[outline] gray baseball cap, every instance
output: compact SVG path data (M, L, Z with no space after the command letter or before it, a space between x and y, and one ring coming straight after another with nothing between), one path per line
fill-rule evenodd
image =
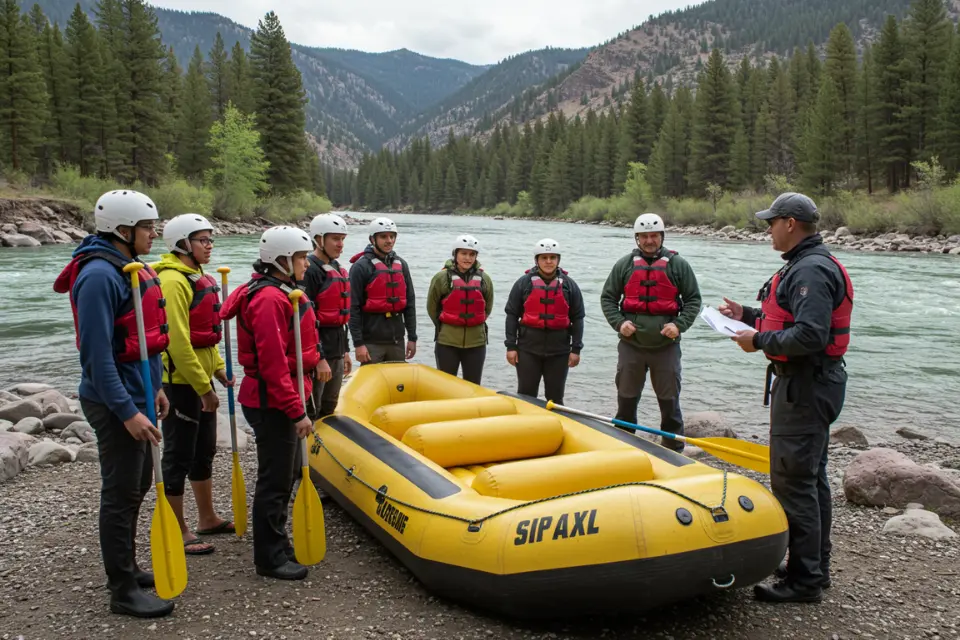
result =
M807 196L794 192L787 192L778 196L769 208L756 213L757 218L763 220L770 220L780 217L791 217L803 222L819 222L820 214L813 200Z

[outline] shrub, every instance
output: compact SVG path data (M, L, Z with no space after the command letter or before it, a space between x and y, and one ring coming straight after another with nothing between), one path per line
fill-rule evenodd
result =
M160 216L168 219L184 213L198 213L207 217L213 212L214 195L208 188L195 186L182 179L177 179L153 188L146 187L136 184L132 187L149 195L156 205Z
M256 208L256 213L269 220L279 222L296 220L305 217L328 212L332 209L332 204L326 197L300 190L293 193L281 196L272 196L262 200Z

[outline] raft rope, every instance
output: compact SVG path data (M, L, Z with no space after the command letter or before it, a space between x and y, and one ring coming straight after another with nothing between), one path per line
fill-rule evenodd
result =
M486 521L522 508L574 496L623 487L640 486L657 488L677 496L709 512L716 521L726 521L727 515L725 504L727 493L727 471L722 469L723 481L722 497L719 505L711 507L675 489L651 482L627 482L537 499L508 507L479 518L469 518L425 508L388 495L387 492L375 487L356 475L354 466L348 467L326 446L318 435L314 434L314 443L312 447L316 454L318 449L326 451L333 461L345 471L348 479L355 479L362 485L384 499L418 512L454 520L466 523L471 532L479 531L480 526Z

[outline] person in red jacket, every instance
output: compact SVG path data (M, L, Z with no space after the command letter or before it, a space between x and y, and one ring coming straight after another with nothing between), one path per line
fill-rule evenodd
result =
M300 438L310 435L312 427L298 390L297 365L293 325L293 306L288 297L305 274L312 243L306 233L289 225L267 229L261 236L259 255L250 281L231 292L221 311L223 320L237 319L238 361L245 371L238 397L244 416L254 431L257 445L258 473L252 512L252 526L254 538L254 561L258 575L290 580L304 579L308 569L297 563L286 530L287 513L295 475L295 456ZM319 363L318 331L312 302L304 295L299 304L303 366L305 372L313 371ZM304 392L308 398L312 390L312 376L304 375Z

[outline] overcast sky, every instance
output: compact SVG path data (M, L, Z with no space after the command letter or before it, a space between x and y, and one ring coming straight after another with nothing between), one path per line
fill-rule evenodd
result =
M272 8L277 13L289 40L302 45L345 48L376 52L405 48L430 56L455 58L475 64L495 63L510 55L547 46L566 47L587 47L601 43L643 22L648 16L692 4L699 4L700 0L323 0L151 0L157 6L185 10L210 11L224 15L245 26L255 29L259 19Z

